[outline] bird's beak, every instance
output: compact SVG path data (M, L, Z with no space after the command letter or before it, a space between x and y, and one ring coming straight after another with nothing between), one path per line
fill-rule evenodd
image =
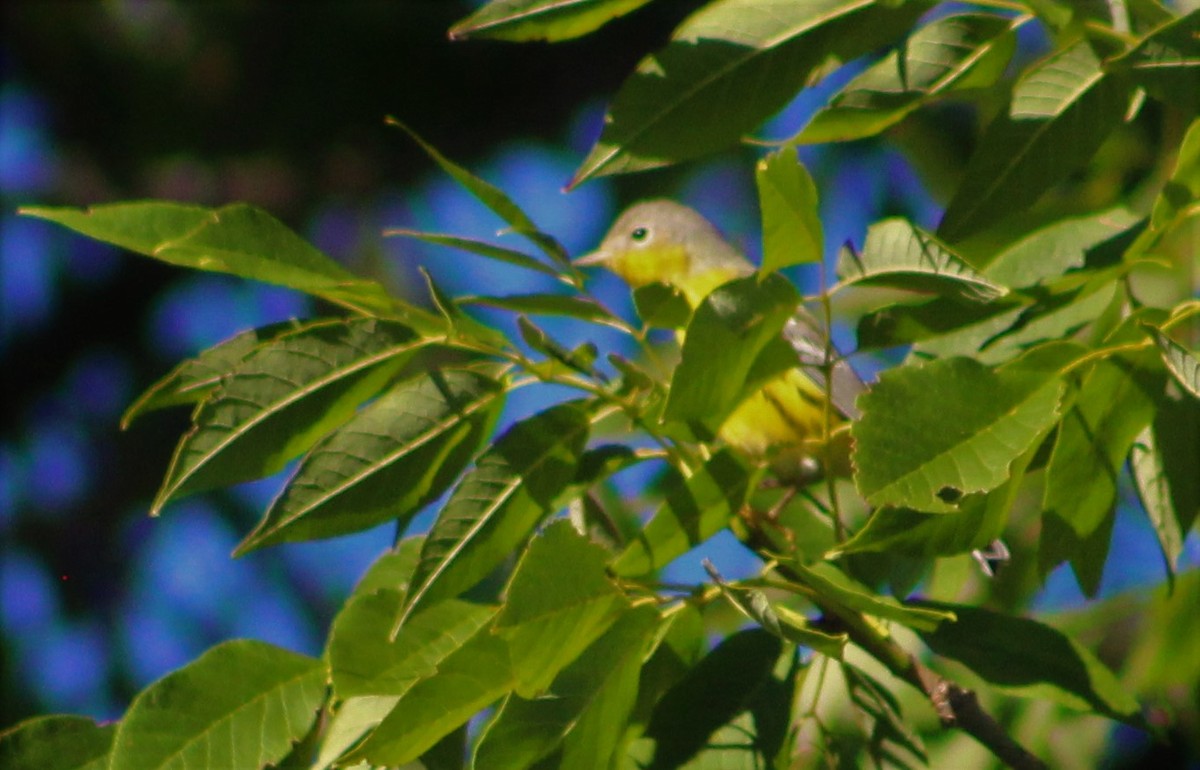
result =
M605 250L598 250L582 256L574 260L573 265L580 267L603 266L609 261L610 256Z

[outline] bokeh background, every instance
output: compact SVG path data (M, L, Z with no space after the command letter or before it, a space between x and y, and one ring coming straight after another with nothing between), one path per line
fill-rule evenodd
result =
M422 264L450 291L501 293L549 288L481 259L380 236L393 225L491 238L502 224L445 177L404 135L383 125L384 115L396 115L457 161L504 189L576 255L594 246L621 205L652 194L677 197L701 209L753 257L758 253L752 147L673 170L587 183L570 194L561 189L599 132L605 102L632 68L698 1L661 0L585 39L553 46L447 42L445 29L479 3L411 0L298 3L121 1L101 3L12 1L4 3L0 63L0 364L4 388L0 446L0 728L37 713L67 712L117 719L135 691L227 637L254 637L316 655L331 616L364 569L395 537L391 527L315 544L284 545L232 561L228 555L282 483L276 478L178 502L153 521L145 514L176 439L187 424L186 410L153 413L121 433L117 419L136 395L180 360L245 328L329 310L287 290L186 272L109 248L14 213L22 204L87 204L152 197L209 204L246 200L265 208L347 265L420 302ZM847 239L860 244L868 222L895 213L932 227L942 211L899 150L882 142L803 150L802 156L818 180L829 255ZM1116 524L1124 568L1106 573L1103 595L1162 579L1161 559L1140 514L1127 504ZM852 70L804 93L762 131L767 138L788 136ZM1067 569L1059 569L1037 601L1041 607L1071 607L1081 600ZM743 558L720 540L708 549L735 575ZM628 310L627 294L615 281L598 278L614 306ZM567 324L550 329L572 342L597 333ZM507 420L538 408L533 395L511 404ZM679 566L678 579L699 579L698 558ZM810 291L818 287L816 270L794 276ZM1035 56L1043 40L1024 38L1023 56ZM1195 535L1185 563L1200 563Z

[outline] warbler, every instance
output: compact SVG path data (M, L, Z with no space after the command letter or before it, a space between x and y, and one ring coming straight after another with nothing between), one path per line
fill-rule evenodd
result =
M802 485L824 474L849 475L849 439L845 421L857 415L853 401L864 386L844 360L832 364L833 409L826 415L826 390L814 378L824 361L827 348L816 335L816 323L801 310L784 331L798 354L798 366L774 377L738 404L718 428L718 438L751 458L766 462L783 482ZM612 271L633 288L661 282L677 289L694 310L713 290L729 281L753 273L754 267L705 217L693 209L668 199L655 199L634 204L620 215L595 251L575 261L577 265L597 265Z
M737 405L718 429L718 437L753 459L767 462L780 480L799 487L823 475L850 476L848 420L860 416L854 401L866 386L843 358L826 362L830 347L822 342L815 320L800 307L783 331L797 353L798 366L772 379ZM633 288L660 282L677 288L694 310L710 292L730 280L751 274L755 267L696 210L670 200L656 199L633 204L619 216L594 252L575 261L577 265L597 265L609 269ZM970 552L984 573L991 577L995 566L1009 560L1009 552L1002 540L994 540L988 547ZM822 388L809 372L830 371L828 388ZM826 422L826 398L832 407Z

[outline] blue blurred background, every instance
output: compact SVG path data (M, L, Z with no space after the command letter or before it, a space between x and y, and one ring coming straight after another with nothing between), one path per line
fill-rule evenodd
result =
M176 439L187 424L187 409L150 414L122 433L116 421L134 397L181 359L248 327L324 312L307 298L285 290L170 268L14 215L18 204L91 204L152 197L215 205L240 199L265 207L337 259L422 302L417 266L424 265L451 292L503 293L553 288L474 257L380 235L394 225L492 239L502 224L435 168L402 134L383 126L383 115L397 115L452 157L506 191L575 255L592 248L620 207L642 196L673 196L697 206L756 259L759 247L752 167L756 151L748 149L677 169L561 189L599 131L605 102L629 70L697 2L659 2L592 37L555 47L446 42L444 29L471 9L468 1L309 3L6 3L0 61L0 364L5 388L0 457L0 619L3 629L0 728L36 713L73 712L108 720L119 716L135 691L224 638L249 636L318 655L329 618L366 566L393 540L391 526L333 541L277 547L234 561L228 555L280 487L280 477L181 501L152 521L145 513ZM848 239L861 245L868 221L900 213L931 227L941 212L900 152L881 142L802 151L821 191L828 254ZM1105 594L1161 578L1160 558L1140 515L1128 509L1116 524L1127 566L1105 575ZM789 136L849 71L802 95L764 130L764 136ZM1038 602L1045 607L1070 606L1080 598L1068 571L1059 569ZM744 572L750 562L723 539L708 549L728 575ZM620 344L589 327L545 322L563 340ZM628 312L627 292L612 279L596 278L613 306ZM538 409L539 395L521 393L505 419ZM698 558L681 561L672 578L699 580ZM817 289L815 270L795 275L808 292Z

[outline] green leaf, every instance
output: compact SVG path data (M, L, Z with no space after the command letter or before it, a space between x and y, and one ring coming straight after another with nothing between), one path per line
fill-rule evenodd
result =
M121 419L121 428L125 429L138 417L148 412L173 406L198 402L206 398L220 385L222 377L228 374L262 343L270 341L289 331L298 331L303 327L295 321L287 321L242 332L227 340L201 352L198 356L182 361L172 371L149 388L126 410Z
M1200 478L1194 470L1200 466L1200 402L1182 396L1176 397L1165 394L1159 398L1153 423L1140 433L1131 448L1130 463L1140 499L1154 528L1169 574L1174 574L1186 537L1200 513Z
M644 575L662 567L723 529L737 513L754 487L757 477L733 451L723 448L686 480L676 475L671 477L665 500L639 534L610 567L617 575L628 577Z
M82 234L178 266L230 274L292 288L366 314L390 314L394 303L380 284L350 273L261 209L244 204L232 204L216 209L159 201L106 204L85 209L32 207L21 209L20 213L53 221Z
M118 728L111 755L111 767L124 768L261 767L287 756L293 742L307 734L325 697L325 668L320 661L255 640L234 640L216 646L191 663L152 684L134 699Z
M888 688L855 666L846 663L842 667L852 702L873 720L871 739L872 744L881 746L886 742L894 742L905 748L921 760L922 765L929 765L918 735L903 719L899 702Z
M651 0L493 0L450 28L449 33L450 40L486 38L514 41L538 41L556 42L586 35L613 19L624 15L646 4Z
M100 725L86 717L69 715L50 715L37 717L23 721L0 732L0 765L8 770L107 770L110 750L117 728L116 724Z
M1026 210L1048 189L1088 162L1114 127L1121 121L1130 97L1129 89L1115 76L1107 75L1086 41L1081 41L1030 68L1015 85L1009 110L996 117L980 139L940 225L938 235L952 243L985 228L1009 214Z
M659 622L659 615L654 608L644 605L623 613L609 629L556 677L550 693L530 701L513 693L478 740L472 766L479 768L528 768L561 747L564 753L559 767L606 769L623 734L636 697L639 672L649 639Z
M569 521L559 520L548 526L541 536L534 538L518 564L507 589L505 603L495 622L495 632L509 643L509 652L519 696L529 698L541 694L562 668L570 663L611 625L629 604L605 573L606 552L576 532Z
M403 592L407 586L417 562L424 539L423 534L404 538L392 548L380 555L370 566L354 588L354 595L367 594L386 589Z
M596 376L594 365L598 352L594 343L585 342L570 351L525 316L518 316L517 321L518 330L522 339L530 348L547 356L550 361L530 368L533 373L543 377L549 377L552 372L564 368L582 373L588 376Z
M786 147L760 160L756 166L756 178L762 219L764 256L761 272L766 273L782 269L792 265L821 262L823 253L823 232L818 213L818 199L816 187L811 176L799 159L795 147Z
M633 301L639 317L647 327L674 329L683 329L693 313L687 299L678 288L662 283L650 283L633 289Z
M909 39L852 80L790 141L806 144L854 140L878 134L901 120L916 109L947 93L989 86L1000 77L1015 48L1015 31L1032 19L1031 15L1015 18L983 13L966 13L942 17L915 31Z
M376 592L355 595L339 612L332 625L327 655L335 694L341 699L370 695L402 696L417 682L434 675L444 660L458 651L466 641L491 622L497 609L452 599L436 603L413 615L392 641L389 634L402 601L401 593L385 589Z
M501 296L468 296L458 300L460 304L475 305L504 309L526 314L570 317L624 329L625 325L605 307L591 298L557 294L536 293L532 294Z
M1070 526L1079 537L1087 537L1099 527L1116 503L1120 471L1133 442L1153 418L1155 410L1154 392L1161 392L1161 377L1129 367L1122 360L1100 360L1084 379L1074 397L1072 407L1062 418L1047 468L1042 505L1045 516L1054 516Z
M1157 99L1186 114L1195 115L1200 108L1200 98L1196 84L1200 78L1200 53L1197 53L1196 41L1200 33L1200 9L1193 8L1190 12L1169 20L1147 33L1138 44L1126 53L1108 63L1109 69L1128 74L1135 83Z
M1146 328L1158 347L1163 361L1176 382L1195 398L1200 399L1200 359L1193 353L1168 336L1158 328L1147 326Z
M847 575L834 565L827 562L819 562L806 566L795 561L792 566L805 582L822 596L830 598L848 608L884 619L891 620L918 631L930 631L936 629L943 622L956 620L954 613L903 605L892 597L879 595Z
M416 608L439 598L455 596L482 580L512 552L541 520L554 511L560 493L571 483L589 431L589 415L579 404L568 401L513 425L481 456L476 465L455 488L427 536L399 626Z
M1003 296L1008 292L1006 287L993 281L976 271L965 260L936 238L901 218L890 218L869 226L862 254L856 254L849 249L843 249L839 256L837 270L842 286L858 284L891 286L919 291L929 291L978 302L987 302Z
M771 274L760 280L754 275L729 282L710 293L697 309L688 325L680 362L674 371L664 416L668 420L705 421L714 428L736 404L748 376L761 351L773 340L777 339L799 303L799 296L794 286L781 275Z
M328 770L370 731L374 729L393 708L399 700L399 696L357 696L348 699L339 704L329 720L315 760L312 765L312 770Z
M383 231L384 237L407 237L438 245L461 250L562 280L561 274L552 267L524 253L476 239L454 235L424 232L401 228L391 228Z
M894 505L930 513L958 512L962 496L993 489L1009 479L1009 468L1057 419L1064 385L1055 372L1033 371L1014 366L993 370L969 358L954 357L885 371L874 386L858 400L864 416L853 425L855 482L860 492L873 506Z
M167 502L193 492L262 477L281 469L287 461L352 416L357 405L377 391L428 341L417 337L409 327L371 319L313 324L259 346L223 379L221 387L199 406L193 417L194 426L179 442L163 483L150 511L156 516Z
M746 708L757 689L768 679L783 649L782 640L762 629L749 629L728 636L659 699L644 735L656 741L652 768L679 767L703 748L712 734Z
M526 237L555 262L568 266L570 259L566 251L554 237L540 231L527 214L500 189L471 173L446 157L406 125L392 117L387 117L385 122L404 131L450 176L461 186L512 227L513 231Z
M1121 205L1099 212L1073 217L1061 218L1023 234L1019 240L1007 246L988 262L983 272L987 279L1005 286L1027 287L1061 276L1069 270L1083 266L1087 252L1103 243L1124 233L1142 220L1142 216Z
M920 635L935 653L958 661L987 681L1015 694L1036 698L1049 697L1077 708L1087 709L1141 727L1142 721L1138 704L1112 672L1085 647L1057 630L1033 620L965 605L922 601L925 607L955 613L956 623L946 623Z
M281 495L277 497L256 529L238 546L235 556L272 544L325 538L365 529L394 518L402 528L420 509L443 493L468 463L490 433L503 405L505 388L491 377L466 370L433 370L388 391L355 414L347 423L318 442L303 460Z
M785 641L804 646L826 656L840 659L849 635L845 634L831 634L820 631L810 626L806 617L790 610L785 606L772 604L765 594L757 589L727 584L717 573L706 559L704 565L726 599L744 615L759 624L763 629Z
M364 760L375 765L403 765L416 759L440 740L511 689L515 683L509 665L506 642L491 633L490 627L483 627L468 639L459 642L457 648L439 663L436 672L420 680L407 689L388 715L362 744L348 754L344 761L350 763Z
M572 186L594 176L643 170L698 157L731 145L785 105L816 72L826 72L831 62L844 62L871 51L900 36L928 6L920 2L890 5L852 0L717 0L706 5L676 29L668 46L643 60L618 92L610 108L601 137L575 175Z

